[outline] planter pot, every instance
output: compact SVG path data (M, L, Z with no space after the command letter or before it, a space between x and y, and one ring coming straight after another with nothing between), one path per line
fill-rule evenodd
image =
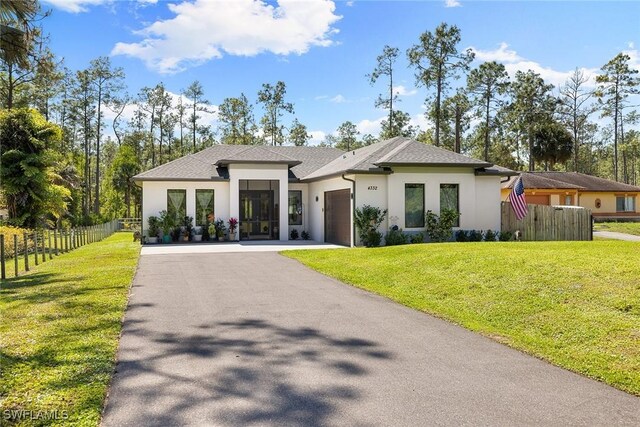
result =
M188 242L189 240L189 236L183 236L181 240L184 242Z
M193 241L196 242L201 242L202 240L202 235L198 234L195 234L193 237Z
M171 243L171 236L167 234L168 235L163 235L162 240L163 243Z
M154 237L148 237L147 239L148 243L153 244L157 244L158 242L158 237L156 236L152 236Z
M234 233L229 233L229 240L232 241L236 241L236 232L232 232Z
M220 241L225 241L225 237L223 236L219 236L218 239Z

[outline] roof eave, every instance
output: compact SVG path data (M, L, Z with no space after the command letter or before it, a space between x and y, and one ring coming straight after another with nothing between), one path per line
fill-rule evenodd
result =
M357 170L351 169L343 170L329 174L324 175L310 178L301 178L299 182L312 182L338 177L345 174L360 175L388 175L393 174L393 171L380 168L374 168L376 169L362 170Z
M221 159L214 163L217 166L226 166L232 164L284 164L290 167L296 166L301 164L303 162L295 160L291 161L283 160L277 161L279 160L237 160Z
M437 162L424 163L418 162L385 162L383 163L373 163L377 166L384 167L457 167L480 168L490 167L494 164L488 163L459 163Z
M519 172L513 171L509 171L487 170L483 170L481 167L480 169L476 169L474 173L477 176L493 176L508 177L515 176L519 175Z
M216 177L204 178L190 178L168 177L132 177L130 181L137 183L137 182L152 181L163 181L174 182L187 181L191 182L200 181L225 182L227 182L230 180L227 178Z

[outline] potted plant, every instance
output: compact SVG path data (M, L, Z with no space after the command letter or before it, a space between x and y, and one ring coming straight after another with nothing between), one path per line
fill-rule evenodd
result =
M153 215L148 217L148 235L147 239L148 243L155 244L158 242L159 226L159 218Z
M183 224L181 228L181 233L182 241L188 242L190 239L192 234L193 228L193 218L189 216L185 216L183 222Z
M224 220L220 218L220 219L216 220L215 224L216 234L219 241L224 241L224 239L226 228Z
M193 241L196 242L201 242L203 238L203 227L201 226L195 226L193 229L193 235L192 233Z
M172 230L174 226L174 218L165 210L160 212L159 220L160 218L160 225L162 229L163 235L162 239L163 243L170 243L172 239Z
M238 226L238 222L237 218L232 217L228 219L229 231L229 240L232 241L236 241L236 230Z
M216 236L216 227L214 222L209 222L207 228L209 239L209 240L213 241Z

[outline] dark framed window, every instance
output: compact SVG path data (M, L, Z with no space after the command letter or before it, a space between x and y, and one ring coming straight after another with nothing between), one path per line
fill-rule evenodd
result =
M459 184L440 184L440 211L447 209L453 210L459 214L460 213L459 204ZM458 217L454 226L457 227L459 226L459 217Z
M288 192L288 220L289 225L302 225L302 191L298 190L292 190Z
M405 184L405 228L419 228L425 226L425 188L424 184Z
M182 224L186 215L186 190L182 189L167 189L167 210L168 214L174 217L176 221L176 224Z
M616 196L616 212L635 212L635 196Z
M214 216L214 189L196 189L195 196L196 200L196 211L195 226L207 226L208 215Z

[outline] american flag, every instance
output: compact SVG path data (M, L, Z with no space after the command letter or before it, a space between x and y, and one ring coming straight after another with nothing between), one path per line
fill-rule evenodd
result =
M509 200L514 211L517 219L520 220L526 216L528 212L528 208L525 197L524 192L524 187L521 176L515 183L509 196Z

